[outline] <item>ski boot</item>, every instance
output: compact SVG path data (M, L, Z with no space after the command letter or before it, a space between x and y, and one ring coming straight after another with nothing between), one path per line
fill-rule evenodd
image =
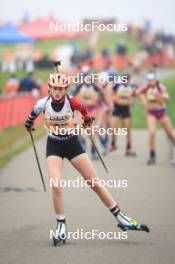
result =
M116 216L116 218L118 222L118 227L123 231L130 231L128 230L141 231L150 232L150 231L147 225L143 224L140 225L136 220L130 218L123 213L119 210Z
M53 245L55 246L60 245L66 243L67 234L66 229L66 224L65 219L63 220L57 220L56 233L56 237L53 237Z
M117 148L115 144L111 144L109 147L109 152L112 152L116 150Z

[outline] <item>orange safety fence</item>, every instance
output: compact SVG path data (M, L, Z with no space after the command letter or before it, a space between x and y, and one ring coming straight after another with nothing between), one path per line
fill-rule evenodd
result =
M4 129L5 128L14 126L19 125L24 123L27 118L28 115L31 111L33 107L36 102L36 100L33 96L29 95L18 95L13 97L1 98L0 101L0 130ZM38 125L41 121L41 117L38 117L35 123Z

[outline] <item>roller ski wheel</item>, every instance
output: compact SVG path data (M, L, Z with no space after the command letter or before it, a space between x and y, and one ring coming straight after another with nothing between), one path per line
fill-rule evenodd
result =
M66 243L66 239L64 240L57 238L53 237L53 245L54 247L62 245Z
M136 157L137 156L136 152L134 152L130 149L129 148L126 152L126 156L129 157L129 156L132 157Z
M150 158L147 163L147 165L154 165L156 162L155 158Z
M53 244L55 247L61 245L65 244L66 242L67 237L66 224L65 219L61 220L57 220L57 225L56 227L57 235L52 237L53 241Z
M129 230L136 231L144 231L148 233L150 232L150 230L147 225L143 224L142 225L138 225L134 226L136 225L127 226L120 224L118 224L118 227L123 231L131 231Z

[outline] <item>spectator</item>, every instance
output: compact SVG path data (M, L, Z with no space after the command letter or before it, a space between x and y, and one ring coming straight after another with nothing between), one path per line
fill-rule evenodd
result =
M101 53L104 58L109 58L111 55L111 53L108 47L105 47L102 51Z
M5 84L4 89L4 93L9 94L15 94L18 90L19 86L19 82L15 74L12 74L9 79Z
M116 48L116 53L120 55L124 55L127 54L128 50L127 52L127 48L124 42L122 41L121 41L117 43Z
M21 80L18 92L32 92L33 89L36 88L35 81L33 79L32 72L29 72L25 78Z

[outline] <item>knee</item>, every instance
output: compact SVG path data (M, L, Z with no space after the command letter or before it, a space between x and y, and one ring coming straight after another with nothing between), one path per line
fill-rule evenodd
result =
M56 187L54 187L56 186L52 187L52 190L53 196L58 196L62 195L62 188L60 186Z
M95 178L93 179L88 182L89 187L90 186L93 191L98 192L101 186L100 185L99 179L97 178Z
M156 133L154 130L150 130L149 132L149 136L152 140L153 138L154 140Z

